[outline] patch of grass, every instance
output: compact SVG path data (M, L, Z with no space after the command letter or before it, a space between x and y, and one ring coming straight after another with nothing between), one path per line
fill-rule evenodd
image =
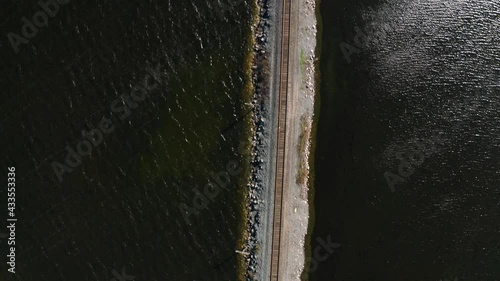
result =
M306 156L306 152L308 148L307 146L308 142L308 138L310 134L311 129L308 124L308 123L304 114L300 120L300 127L301 132L299 136L298 150L299 164L299 170L296 179L296 183L301 186L305 184L308 173L307 169Z
M304 49L301 49L300 56L300 65L302 70L306 69L305 68L305 63L306 61Z

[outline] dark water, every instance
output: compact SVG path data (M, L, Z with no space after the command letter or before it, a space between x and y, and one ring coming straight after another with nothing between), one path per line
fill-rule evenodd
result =
M325 259L321 249L317 268L311 275L311 280L420 280L500 280L500 234L499 230L500 166L496 158L500 151L500 35L500 2L487 0L467 1L405 1L325 0L320 4L323 21L321 103L316 156L315 221L312 250L321 247L317 239L325 240L330 234L332 241L342 245ZM342 41L356 48L348 63L340 47ZM357 27L369 38L364 42L356 37Z
M223 172L230 161L235 161L240 169L246 166L238 147L245 135L245 114L248 110L242 95L244 80L243 68L250 22L250 5L241 1L222 15L217 2L150 0L146 1L70 1L58 10L29 42L20 45L16 55L7 37L10 31L21 35L22 17L32 18L41 8L33 1L5 1L0 4L1 23L1 109L0 120L2 181L6 183L7 166L15 166L17 173L17 275L6 273L6 263L2 262L3 280L112 280L114 270L136 276L136 280L235 280L237 268L235 252L241 215L240 198L242 172L230 178L230 184L196 214L191 215L187 224L179 208L181 203L193 207L194 189L201 191L211 179L210 174ZM81 164L58 180L51 166L54 161L65 163L67 145L76 150L83 132L98 128L102 118L108 118L115 130L103 136L103 143L93 148L91 156L84 156ZM159 69L155 76L159 86L149 92L146 98L131 109L129 115L121 119L122 113L111 110L113 104L123 107L120 95L129 96L134 86L141 85L151 69ZM1 242L3 262L7 253L5 240ZM2 201L6 202L6 188L1 188Z

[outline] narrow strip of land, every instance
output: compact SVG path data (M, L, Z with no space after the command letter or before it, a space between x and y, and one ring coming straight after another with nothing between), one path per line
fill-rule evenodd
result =
M280 253L283 209L283 194L285 187L284 182L285 154L285 150L287 110L287 100L289 85L289 74L288 69L289 63L290 25L292 0L283 0L281 20L281 43L279 89L278 98L279 102L278 107L278 125L276 163L275 192L274 203L273 232L272 239L271 273L270 280L275 281L279 280Z

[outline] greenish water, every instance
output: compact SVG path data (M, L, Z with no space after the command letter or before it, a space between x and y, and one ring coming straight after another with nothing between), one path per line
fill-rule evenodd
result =
M62 7L50 23L14 55L7 40L1 42L2 88L9 95L2 95L1 132L2 167L15 165L18 172L18 192L19 219L17 235L19 276L11 280L110 280L113 268L120 272L123 267L138 280L237 280L238 258L234 253L241 235L242 215L242 193L245 187L247 160L238 148L247 139L248 129L244 91L246 79L245 60L248 53L251 7L248 1L239 3L219 17L219 8L214 3L157 1L136 2L88 2L71 2ZM75 149L82 138L82 131L97 128L101 118L108 118L115 128L89 156L82 157L82 164L63 176L63 181L59 182L51 166L54 161L65 163L67 144ZM160 72L160 86L154 90L123 120L110 107L122 95L128 95L158 64ZM11 15L5 20L2 39L10 31L20 32L23 16L29 17L39 9L34 3L5 3L3 7ZM216 194L212 174L225 173L232 162L240 172L229 176L229 183ZM193 209L198 192L207 196L204 189L209 182L212 197L191 215L182 214L180 206L185 204Z

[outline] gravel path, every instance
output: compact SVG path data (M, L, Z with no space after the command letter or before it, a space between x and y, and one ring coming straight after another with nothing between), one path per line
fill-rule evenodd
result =
M297 0L292 10L292 18L290 60L290 80L292 81L288 96L287 144L286 160L286 175L285 179L287 187L284 197L284 205L280 262L280 280L300 280L300 276L304 268L305 255L304 250L304 241L308 226L309 214L308 193L309 153L311 128L314 109L314 100L315 78L314 69L316 38L315 0ZM305 173L302 181L298 180L301 165ZM300 146L302 133L305 145Z

